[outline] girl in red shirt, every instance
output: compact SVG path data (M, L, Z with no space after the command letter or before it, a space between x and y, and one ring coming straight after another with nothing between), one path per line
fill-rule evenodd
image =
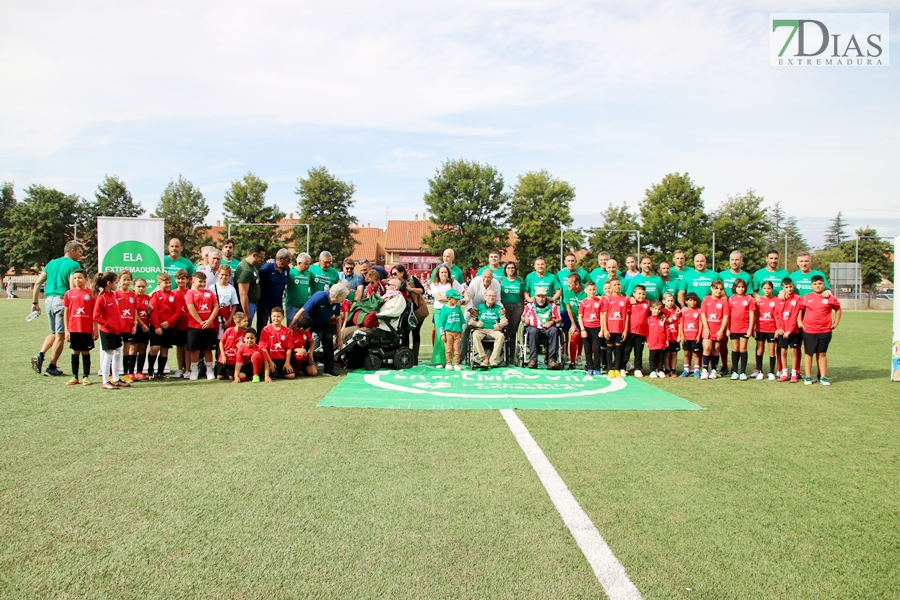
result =
M604 337L607 341L607 362L609 366L608 378L624 377L624 351L623 342L627 340L629 329L630 303L628 299L621 295L621 281L617 278L610 278L610 293L606 298L606 311L602 313L603 331Z
M690 291L685 297L686 308L682 312L680 327L681 333L681 341L684 347L684 370L679 377L689 377L693 365L693 378L701 378L700 366L703 349L702 344L702 326L701 312L698 307L700 300L696 293Z
M237 348L244 336L244 332L249 323L249 321L245 313L238 311L232 315L233 326L226 329L219 341L219 355L215 370L217 379L221 380L226 379L232 379L234 376L234 369L237 353Z
M634 288L629 314L629 335L624 347L625 362L627 362L633 351L634 376L639 378L643 377L643 351L648 331L648 321L651 302L646 299L646 288L638 283Z
M602 313L603 301L597 294L596 283L589 280L585 287L586 297L579 305L578 313L581 326L581 336L584 341L585 361L585 371L587 375L601 375L601 347L600 342L602 331Z
M174 345L176 348L176 356L178 368L174 375L175 378L190 378L190 371L188 367L188 352L187 348L188 320L185 298L189 287L190 276L186 269L180 269L175 276L176 286L173 290L180 303L182 310L175 328L175 334Z
M747 381L746 368L748 360L747 346L749 337L753 335L754 329L756 324L757 310L756 302L752 297L747 295L747 285L745 281L737 278L732 287L733 294L728 300L730 311L730 337L732 344L732 367L731 380Z
M131 387L128 383L120 380L118 370L115 363L115 351L122 346L123 320L119 299L116 294L117 275L112 272L105 272L96 280L95 289L97 295L94 305L93 315L94 321L98 323L100 331L101 353L101 366L102 388L108 390L114 390L120 387ZM131 322L126 320L129 331Z
M770 372L768 378L773 382L776 378L776 359L775 344L777 327L776 318L779 303L778 298L773 296L774 290L773 285L769 280L762 284L761 295L757 303L756 348L756 370L752 376L759 380L764 379L763 368L763 358L767 345L768 347Z
M701 317L703 333L703 350L701 379L714 379L718 376L716 371L719 358L717 350L719 342L725 339L728 325L730 307L725 296L724 285L718 280L712 283L710 287L710 295L703 299L701 306Z
M135 293L135 327L130 348L130 360L134 373L131 378L139 381L147 378L143 373L144 361L149 340L150 320L149 312L150 296L146 294L147 282L142 278L137 278L134 283Z
M669 345L668 336L668 326L667 319L663 313L663 304L658 301L654 301L650 306L650 314L648 317L648 330L647 341L650 354L650 378L665 378L665 367L666 351Z
M663 295L661 315L666 319L668 346L666 350L665 361L665 375L671 377L677 377L677 355L680 348L679 342L681 338L680 330L681 326L681 311L675 303L675 296L670 292L665 292Z
M123 326L122 339L122 346L115 353L116 368L121 375L122 380L128 383L132 382L130 375L135 357L131 351L132 337L136 330L135 308L136 294L131 288L133 281L133 276L129 270L125 269L118 273L118 282L119 288L116 292L122 313ZM132 322L131 328L125 322L130 318Z

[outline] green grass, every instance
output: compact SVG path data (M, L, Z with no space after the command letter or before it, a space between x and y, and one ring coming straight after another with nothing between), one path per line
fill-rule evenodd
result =
M4 341L0 433L0 597L578 597L603 596L600 587L497 411L405 411L315 408L336 381L321 379L253 386L203 382L146 383L115 392L64 386L65 378L41 378L28 369L28 359L45 334L45 320L24 323L25 302L3 302L0 313ZM830 352L832 388L759 382L665 380L655 384L709 409L685 413L522 411L518 412L646 598L694 597L707 598L891 598L900 587L900 406L897 386L887 381L890 314L847 314ZM68 372L68 350L59 364Z

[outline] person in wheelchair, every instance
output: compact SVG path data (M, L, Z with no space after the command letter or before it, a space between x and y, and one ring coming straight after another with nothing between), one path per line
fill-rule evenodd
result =
M528 368L537 368L538 353L539 343L547 342L550 359L548 363L549 368L555 370L560 368L560 364L556 359L559 355L559 346L561 334L559 327L562 321L557 304L550 303L546 287L538 287L535 291L534 300L526 306L522 319L528 339L529 347L529 357Z
M342 341L345 345L358 331L368 334L378 329L389 332L393 329L397 330L396 321L404 312L407 306L406 282L396 277L387 281L386 290L383 297L372 296L354 304L348 316L348 321L342 331Z
M492 289L487 289L484 293L484 302L475 307L476 315L467 321L472 331L471 337L475 350L475 361L473 367L483 366L498 367L505 339L504 330L508 324L503 306L497 302L497 293ZM486 337L490 337L494 341L491 355L488 360L485 356L483 341Z

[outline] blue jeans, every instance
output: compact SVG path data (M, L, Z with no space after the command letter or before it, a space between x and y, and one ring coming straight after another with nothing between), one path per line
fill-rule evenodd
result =
M253 320L257 310L257 304L253 303L250 303L246 311L248 319L248 326L253 326ZM259 334L259 332L256 333Z
M292 306L286 306L285 312L286 324L288 327L293 319L302 307Z

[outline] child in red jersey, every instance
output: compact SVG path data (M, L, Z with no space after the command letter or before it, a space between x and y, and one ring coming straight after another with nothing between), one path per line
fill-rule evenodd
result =
M311 377L317 376L318 374L313 356L313 340L311 330L313 323L312 319L307 316L303 316L298 320L296 324L292 329L293 341L292 339L293 347L292 357L293 367L296 374L303 373Z
M139 381L147 378L143 373L144 361L149 340L150 324L149 308L150 296L146 294L147 282L142 278L137 278L134 283L135 295L135 327L130 348L131 363L134 373L131 379Z
M99 326L99 337L101 345L101 366L102 388L108 390L114 390L120 387L131 387L128 383L120 380L118 370L115 363L115 351L123 345L121 335L125 329L130 330L133 321L123 321L119 299L116 294L117 275L112 272L106 272L99 276L95 285L96 298L93 311L93 319Z
M766 281L762 284L760 292L761 294L757 302L756 349L756 369L751 376L762 381L765 377L763 371L763 357L768 344L769 362L770 371L768 378L773 382L776 378L776 365L775 344L777 327L776 320L779 301L774 295L774 288L772 282Z
M752 296L747 295L747 283L742 279L736 279L732 286L732 296L728 298L730 317L729 327L732 346L732 367L731 380L747 381L746 368L748 360L748 354L747 347L749 338L753 335L756 322L757 310L756 303Z
M187 342L190 364L189 380L197 380L199 376L199 360L201 353L207 366L206 371L208 381L214 379L212 351L216 341L216 321L219 309L218 301L214 293L206 288L206 277L204 273L198 271L193 274L193 287L185 293L185 305L188 316L188 325Z
M589 281L585 286L586 297L579 305L578 311L581 328L581 336L584 341L585 361L585 371L587 375L601 375L601 348L600 341L602 337L602 315L603 299L597 296L596 282Z
M665 378L665 364L666 354L669 344L668 338L669 336L667 319L663 313L663 304L659 301L654 301L650 306L650 313L648 316L648 332L647 341L650 353L650 378Z
M135 307L135 301L136 293L132 290L133 276L129 270L124 269L118 273L118 289L116 293L122 313L123 326L122 339L122 346L116 350L115 356L116 366L122 380L128 383L132 383L131 374L131 350L132 336L136 332ZM124 323L130 319L131 327Z
M680 349L681 331L681 312L676 303L674 294L670 292L664 292L662 301L663 307L660 314L666 319L668 344L665 355L665 365L664 376L677 377L677 356Z
M172 283L171 275L163 272L157 276L157 288L150 297L150 318L151 322L149 359L148 370L151 379L167 380L164 374L169 350L175 343L177 324L182 315L183 309L181 298L171 289ZM154 366L156 366L156 372L154 376Z
M293 334L291 330L283 325L284 313L282 307L273 307L270 314L271 323L265 326L260 333L260 341L259 345L262 350L265 359L264 368L264 379L266 383L271 383L273 378L294 379L295 375L291 359L293 344Z
M629 331L630 303L628 299L621 295L621 282L618 277L610 278L610 292L606 299L606 311L602 313L603 333L604 337L607 341L607 362L609 366L608 378L625 377L624 349L623 344L627 339Z
M245 330L249 323L249 319L245 313L238 311L231 315L231 319L233 326L225 330L219 341L219 354L215 369L218 380L228 379L233 379L235 363L238 345L242 342Z
M235 363L233 383L237 384L250 378L253 383L259 383L260 379L259 375L263 367L264 357L260 349L256 344L257 335L255 329L247 327L244 332L243 341L237 346L235 356Z
M729 314L730 307L725 296L724 286L720 280L715 280L710 286L711 295L704 298L701 304L701 312L703 351L701 379L714 379L718 376L716 370L719 357L718 350L719 342L725 339L728 328Z
M701 378L700 367L703 350L702 343L702 330L703 326L699 306L700 301L698 295L692 291L685 295L684 300L686 306L682 313L680 326L681 332L681 341L684 347L684 370L680 377L689 377L693 365L693 378Z
M784 299L779 301L776 316L776 337L780 351L783 369L780 379L781 382L797 383L800 369L800 349L802 338L798 323L799 316L802 305L802 300L799 295L794 293L794 281L787 277L782 280L782 291ZM793 360L789 379L787 364L787 354L790 347Z
M832 332L840 323L842 311L839 301L833 293L824 298L825 282L821 275L814 275L811 279L812 291L803 297L802 308L798 321L798 325L803 331L805 379L805 385L812 385L812 359L815 354L818 367L818 377L821 384L826 386L830 385L827 375L827 358L826 353L832 337ZM832 321L832 311L835 315Z
M94 342L99 337L98 326L93 319L93 309L95 301L90 291L87 287L87 280L86 271L77 268L72 275L72 282L73 288L67 291L63 298L65 334L65 339L70 343L73 378L66 385L75 385L79 384L78 373L79 356L83 365L83 378L80 383L85 386L90 385L89 377L91 366L91 351L94 346Z
M187 347L188 319L185 300L185 296L189 288L190 274L184 269L180 269L175 276L176 287L173 290L180 302L183 311L175 325L175 334L174 345L176 348L176 357L178 369L174 374L174 378L189 378L190 374L188 367L188 351Z
M627 341L624 345L624 358L626 365L633 352L634 377L643 378L643 352L647 337L648 329L648 320L650 308L650 303L646 298L646 287L638 283L634 288L630 301L629 330Z

